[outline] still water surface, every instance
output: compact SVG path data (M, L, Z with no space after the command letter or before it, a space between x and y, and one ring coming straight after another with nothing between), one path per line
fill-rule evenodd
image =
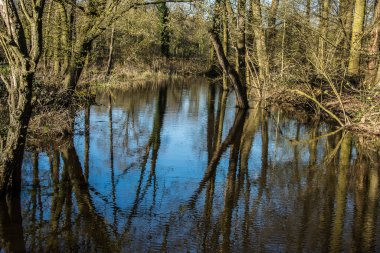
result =
M98 103L78 113L75 122L75 135L57 148L47 144L36 149L29 146L24 158L21 196L14 196L0 203L1 245L4 251L51 252L264 252L360 252L380 251L380 237L378 213L379 194L377 157L361 154L355 137L342 132L325 136L336 128L320 122L303 122L275 109L268 111L255 107L246 113L235 111L233 94L227 94L203 80L188 80L147 86L126 91L116 89L100 92L97 97Z

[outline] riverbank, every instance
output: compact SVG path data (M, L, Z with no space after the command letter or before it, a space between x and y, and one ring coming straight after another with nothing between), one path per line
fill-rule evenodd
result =
M375 91L370 92L349 88L344 88L339 91L324 87L320 88L302 84L298 85L281 87L275 92L269 95L267 99L270 105L275 104L281 107L285 110L291 110L299 112L304 112L306 117L319 115L325 120L353 132L359 134L380 136L380 99L379 92Z

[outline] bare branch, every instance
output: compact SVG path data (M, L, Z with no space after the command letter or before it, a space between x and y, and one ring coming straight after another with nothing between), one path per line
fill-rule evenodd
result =
M20 0L20 2L21 8L28 22L31 23L33 22L32 17L33 13L32 15L29 14L25 5L25 4L24 0Z

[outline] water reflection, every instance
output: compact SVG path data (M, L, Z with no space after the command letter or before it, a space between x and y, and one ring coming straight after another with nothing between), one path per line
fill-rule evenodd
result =
M305 123L288 116L278 110L265 111L259 104L248 111L236 110L232 95L200 79L179 83L167 83L125 91L121 90L99 93L97 105L85 108L76 118L74 135L58 148L48 144L37 149L29 148L24 160L21 191L13 193L0 203L0 228L1 248L7 252L55 252L65 251L94 252L196 251L209 252L248 252L253 251L276 252L301 252L380 251L377 213L378 203L378 180L379 154L367 154L357 144L356 137L317 121Z

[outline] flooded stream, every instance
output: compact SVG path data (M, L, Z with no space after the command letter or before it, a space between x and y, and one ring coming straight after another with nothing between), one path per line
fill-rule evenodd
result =
M246 112L237 111L234 105L234 95L223 92L219 87L201 79L196 79L139 87L128 90L112 89L98 92L97 104L77 113L74 128L74 136L58 147L49 144L36 148L28 147L24 159L22 174L22 190L20 195L10 196L0 204L0 238L3 251L30 252L254 252L359 252L380 251L379 196L379 157L362 154L355 137L323 122L298 120L277 109L266 111L257 106Z

